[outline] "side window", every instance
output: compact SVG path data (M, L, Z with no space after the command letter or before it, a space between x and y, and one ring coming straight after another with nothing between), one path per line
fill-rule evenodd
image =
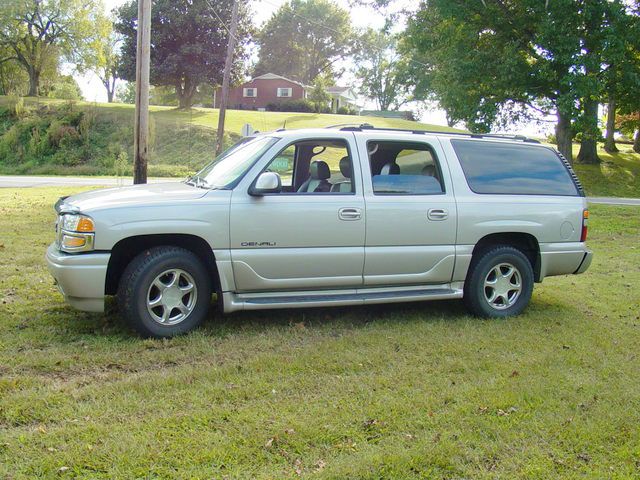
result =
M378 141L369 141L367 145L371 170L373 176L372 180L374 193L378 195L428 195L441 194L445 192L440 167L434 152L430 145L425 143Z
M578 196L579 192L569 172L558 155L549 148L537 146L470 140L452 140L451 143L461 164L469 186L477 194L521 194Z
M350 194L355 192L355 186L352 181L353 175L353 166L351 154L346 141L341 139L305 139L288 146L272 159L266 169L279 174L282 181L282 193L289 194Z

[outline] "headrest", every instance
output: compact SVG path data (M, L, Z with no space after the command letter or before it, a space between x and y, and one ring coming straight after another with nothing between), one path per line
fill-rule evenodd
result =
M329 167L327 163L321 160L313 161L310 165L310 178L317 180L324 180L329 179L331 175Z
M341 174L346 178L351 178L351 161L349 156L345 156L340 159L339 166Z
M384 165L381 170L381 175L396 175L400 173L400 168L398 164L391 162Z
M421 174L427 176L435 177L436 175L436 170L435 165L431 164L427 165L422 169Z

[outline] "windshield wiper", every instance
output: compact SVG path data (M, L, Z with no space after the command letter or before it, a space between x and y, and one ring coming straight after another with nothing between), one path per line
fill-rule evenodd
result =
M212 188L208 183L207 181L198 176L194 176L187 179L185 183L196 187L199 188L211 189Z

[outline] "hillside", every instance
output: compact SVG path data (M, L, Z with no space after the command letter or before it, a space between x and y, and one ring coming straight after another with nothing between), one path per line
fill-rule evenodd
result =
M131 104L101 104L50 100L26 99L23 112L15 113L15 100L0 96L0 174L63 174L114 175L131 173L134 109ZM149 170L150 176L184 176L197 170L213 158L218 111L206 108L197 108L190 111L179 111L172 107L151 107L151 155ZM241 111L229 110L227 114L225 144L230 144L238 139L242 126L249 122L256 130L267 131L283 128L327 127L331 125L371 123L381 127L427 129L442 131L453 130L445 127L401 120L359 116L274 112Z
M134 106L125 104L101 104L52 100L26 99L23 107L16 110L15 99L0 96L0 174L115 175L131 175ZM179 111L171 107L151 107L151 136L152 146L149 172L150 176L185 176L197 170L213 158L218 111L206 108L197 108L190 111ZM360 116L230 110L227 114L227 132L224 143L230 144L236 140L243 124L250 123L256 130L269 131L284 127L290 129L368 123L381 127L452 131L450 128L402 120ZM633 153L629 145L620 145L621 152L613 155L600 151L603 162L599 165L574 165L589 195L640 197L640 155Z

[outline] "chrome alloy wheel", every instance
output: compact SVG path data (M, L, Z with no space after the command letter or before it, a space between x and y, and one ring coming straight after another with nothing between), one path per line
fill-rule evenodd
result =
M499 310L504 310L514 305L520 296L522 289L522 281L520 272L512 264L506 263L500 263L491 269L485 278L484 285L484 297L488 304L493 308Z
M192 276L184 270L178 269L171 269L165 271L156 277L148 290L146 300L147 309L153 320L162 325L175 325L185 320L192 312L196 306L197 294L197 289Z

